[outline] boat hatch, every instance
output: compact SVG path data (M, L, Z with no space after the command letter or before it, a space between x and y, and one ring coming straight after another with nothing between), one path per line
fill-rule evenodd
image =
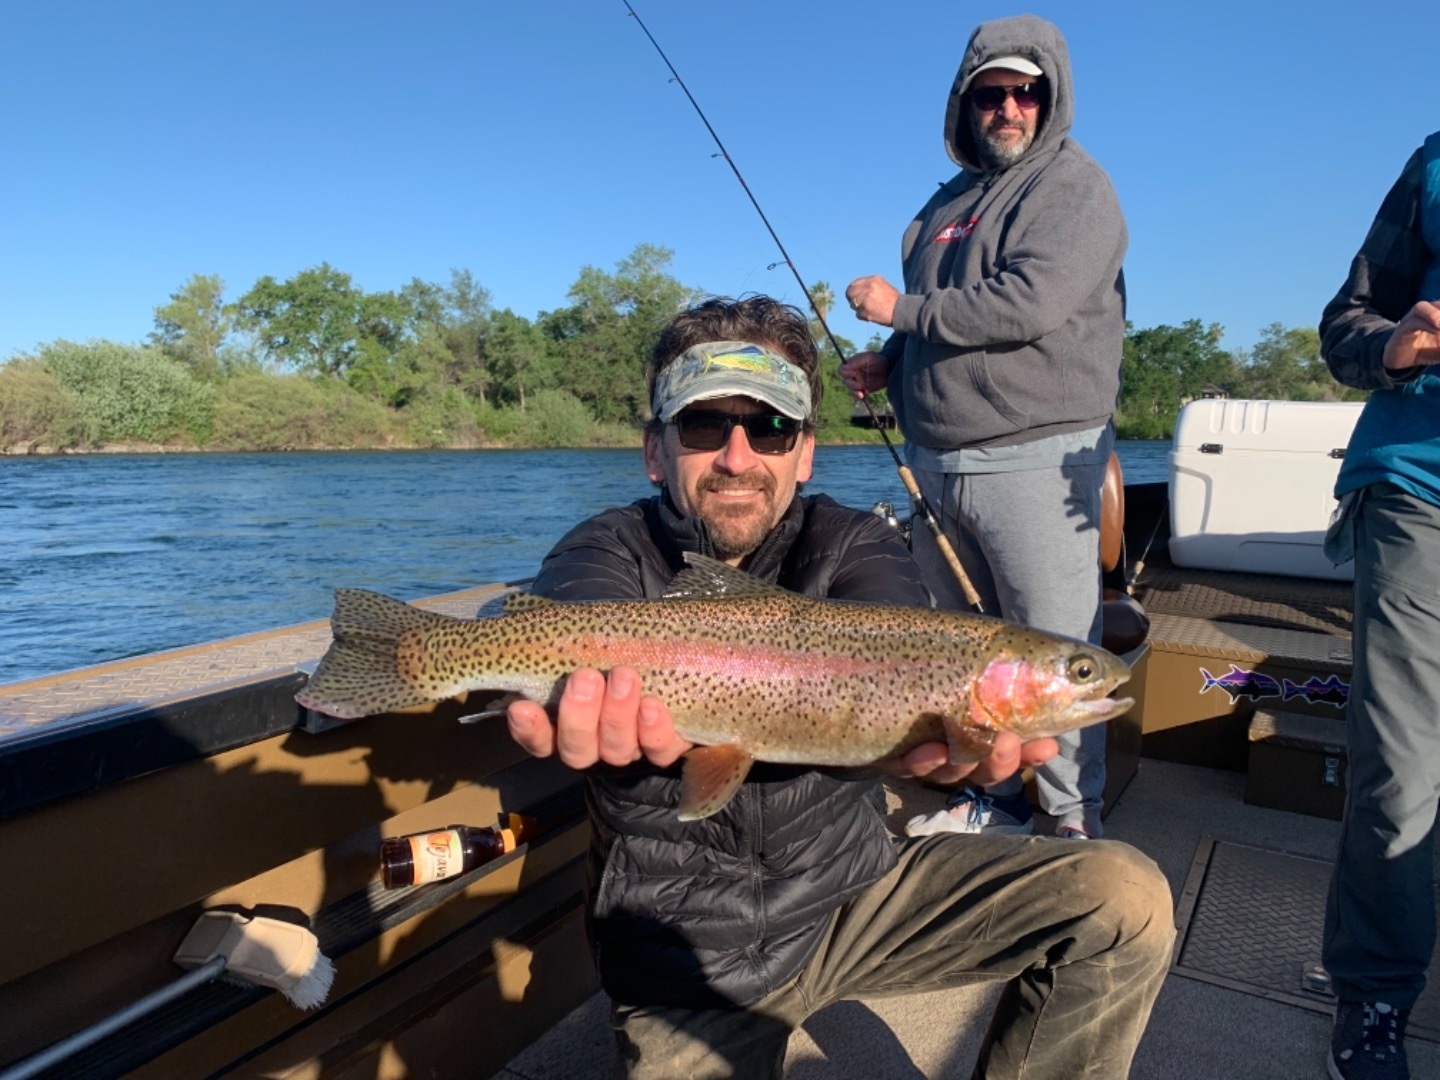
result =
M1233 990L1330 1014L1335 1006L1320 964L1325 901L1332 861L1206 837L1198 845L1176 912L1178 935L1171 973ZM1407 1030L1408 1036L1440 1043L1440 960L1431 960L1427 988L1413 1009Z

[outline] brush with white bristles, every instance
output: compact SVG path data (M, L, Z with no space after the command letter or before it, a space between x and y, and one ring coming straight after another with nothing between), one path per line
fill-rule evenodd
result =
M320 951L318 940L308 928L293 923L217 910L202 914L173 957L179 966L197 970L221 962L218 977L241 986L256 985L275 989L299 1009L312 1009L323 1003L334 981L334 964Z
M271 918L247 917L230 911L206 911L190 930L173 959L189 973L120 1010L88 1028L1 1072L0 1080L26 1080L77 1053L185 993L216 978L245 987L258 986L277 990L297 1008L312 1009L323 1003L334 981L334 964L320 951L317 937L306 927Z

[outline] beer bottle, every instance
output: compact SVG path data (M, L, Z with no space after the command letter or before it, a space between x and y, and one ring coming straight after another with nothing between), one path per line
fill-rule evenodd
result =
M516 814L501 814L495 827L474 827L456 824L444 829L390 838L382 842L380 856L382 881L385 888L390 889L420 885L464 874L513 850L535 832L535 822Z

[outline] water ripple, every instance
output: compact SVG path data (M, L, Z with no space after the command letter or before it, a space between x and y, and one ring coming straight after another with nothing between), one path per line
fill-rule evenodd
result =
M0 583L7 617L0 621L0 683L324 617L335 587L365 587L406 599L533 575L544 553L581 518L651 494L637 451L631 450L159 455L22 458L0 461ZM821 448L808 492L823 491L850 505L866 507L883 498L903 508L907 499L886 450L873 447ZM1163 479L1168 444L1121 444L1128 481Z

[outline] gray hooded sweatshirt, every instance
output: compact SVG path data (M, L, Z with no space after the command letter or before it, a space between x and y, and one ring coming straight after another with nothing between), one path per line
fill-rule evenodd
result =
M981 24L971 37L947 102L944 136L949 155L964 170L939 188L905 231L902 247L905 292L896 303L892 335L881 351L890 359L889 394L906 440L936 450L1017 444L1103 426L1113 414L1119 387L1126 300L1121 266L1128 234L1111 181L1098 164L1069 136L1074 114L1071 72L1064 38L1051 23L1026 14ZM1049 93L1031 146L1016 164L989 171L979 158L960 87L971 72L986 61L1006 54L1028 57L1046 73Z

